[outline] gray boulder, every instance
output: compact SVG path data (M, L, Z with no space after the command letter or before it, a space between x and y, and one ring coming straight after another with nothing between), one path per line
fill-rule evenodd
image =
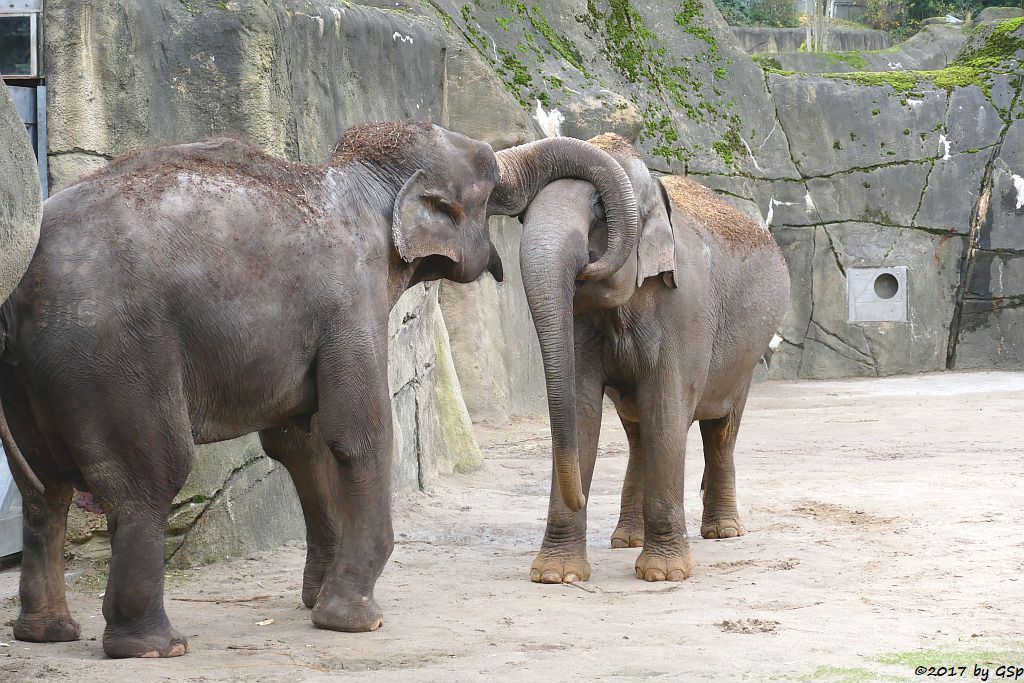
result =
M28 266L37 244L42 213L39 177L35 157L24 125L19 117L6 87L0 83L0 255L0 302L6 299L21 278Z

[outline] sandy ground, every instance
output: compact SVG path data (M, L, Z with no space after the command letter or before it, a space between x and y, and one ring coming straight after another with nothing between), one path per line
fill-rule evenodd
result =
M248 558L170 576L167 609L173 623L190 638L191 655L174 660L105 661L101 649L100 583L85 574L69 591L73 612L82 623L84 639L76 643L39 645L11 641L10 621L16 616L16 567L0 577L0 680L221 680L296 681L337 677L426 680L613 678L839 681L922 680L915 667L949 665L989 669L989 680L996 680L998 666L1024 662L1024 373L973 373L859 381L760 384L753 391L737 447L740 511L749 532L739 540L691 540L698 568L685 583L643 583L632 575L637 550L610 550L627 450L621 428L608 411L590 504L591 581L574 587L530 584L528 568L542 535L549 475L546 421L539 419L479 431L487 463L473 474L448 478L430 494L419 494L397 503L397 548L378 585L377 596L385 612L385 628L370 634L343 634L314 630L299 599L303 549L299 544ZM692 430L686 510L692 534L699 530L700 437ZM269 595L263 600L221 604L184 601L246 598Z

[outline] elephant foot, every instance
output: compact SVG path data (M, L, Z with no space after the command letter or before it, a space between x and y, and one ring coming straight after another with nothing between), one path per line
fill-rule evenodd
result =
M611 546L613 549L622 548L636 548L643 547L644 543L644 527L642 519L638 521L626 521L621 519L611 537Z
M55 615L36 615L21 613L14 623L13 628L14 638L21 641L34 642L68 642L78 640L80 636L80 626L69 614Z
M590 563L586 558L585 549L579 552L550 549L542 549L531 565L530 580L537 583L553 584L582 582L589 579L591 571Z
M739 519L738 513L733 512L729 515L722 516L714 518L706 518L702 521L701 532L702 538L709 539L720 539L733 538L742 536L746 533L743 525Z
M172 629L156 633L139 635L128 635L115 632L108 626L103 637L103 649L106 655L111 658L155 658L176 657L185 655L189 650L186 638L182 636Z
M322 590L320 597L313 608L311 615L311 621L315 627L322 629L345 632L366 632L375 631L383 625L383 616L381 610L372 596L358 596L346 599L340 596L325 595Z
M637 578L649 581L683 581L691 575L695 564L692 554L686 545L681 548L657 549L645 548L638 557L635 564L635 570Z
M333 562L333 556L323 558L315 556L312 551L307 551L307 559L303 574L301 597L303 604L310 609L316 605L327 572Z

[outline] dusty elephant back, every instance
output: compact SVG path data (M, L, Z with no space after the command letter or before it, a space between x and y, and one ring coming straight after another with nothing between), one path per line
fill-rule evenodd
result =
M768 230L697 182L682 176L671 175L661 177L660 180L675 210L682 210L697 221L707 230L733 248L749 250L776 244Z

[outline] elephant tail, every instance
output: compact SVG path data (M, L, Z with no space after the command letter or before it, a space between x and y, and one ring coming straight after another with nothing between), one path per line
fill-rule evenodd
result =
M12 469L17 468L32 487L40 493L45 493L45 487L28 463L14 439L5 414L2 400L0 400L0 441L11 465ZM6 351L8 334L10 327L9 323L11 319L9 314L10 302L4 303L0 315L0 359Z

